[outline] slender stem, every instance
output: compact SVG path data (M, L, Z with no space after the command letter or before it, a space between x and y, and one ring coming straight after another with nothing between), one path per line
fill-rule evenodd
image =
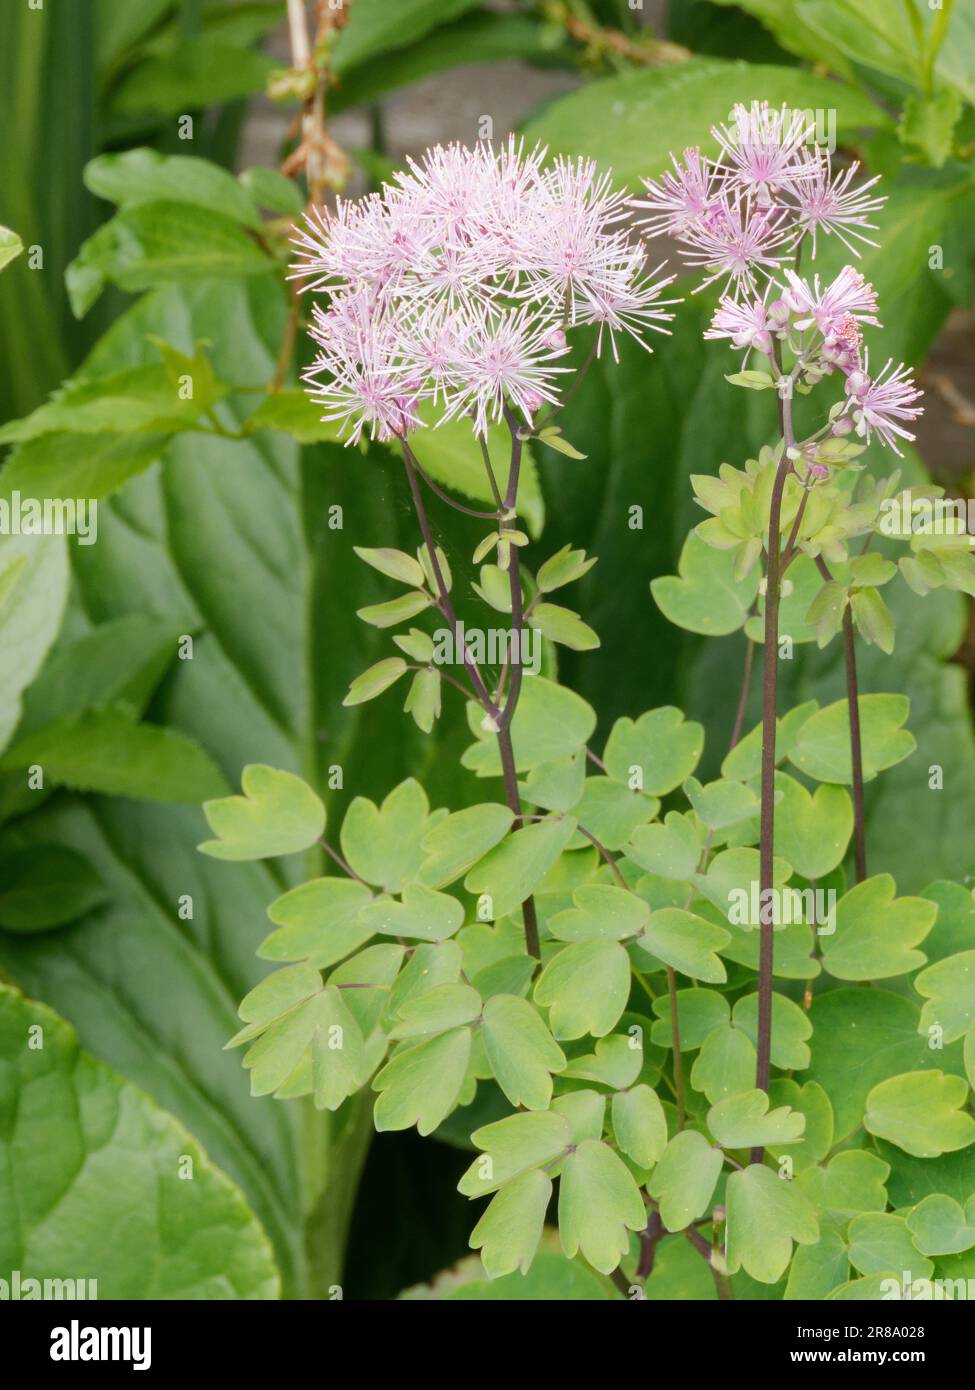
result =
M595 847L610 869L620 886L627 891L631 891L628 883L620 870L616 861L610 852L595 835L580 824L577 824L577 830Z
M731 738L729 751L735 748L740 739L747 707L751 681L755 644L751 639L747 639L742 685Z
M501 755L501 775L505 784L505 800L515 815L514 830L522 829L522 801L517 790L517 777L509 716L507 722L503 718L513 697L508 695L508 703L502 713L492 700L474 660L460 634L460 627L438 557L417 475L417 462L409 443L403 438L403 456L414 507L440 599L441 611L452 628L473 682L478 700L494 721L498 739L498 751ZM524 945L535 960L541 960L541 945L538 939L538 919L533 898L527 898L522 904L522 918L524 925ZM517 596L522 599L522 578L517 576ZM515 474L515 460L511 472Z
M366 883L352 868L344 858L328 843L323 839L319 839L318 843L347 876L361 883Z
M679 1026L676 974L674 968L668 965L667 969L668 990L671 1018L671 1030L675 1088L678 1112L678 1131L684 1130L686 1118L686 1100Z
M504 510L504 503L491 462L490 453L486 437L479 434L478 440L486 473L494 500L499 521L502 517Z
M844 654L849 715L854 813L854 837L856 877L858 883L863 881L867 876L862 745L859 705L858 681L852 611L847 603L843 619Z
M760 922L759 987L756 1088L768 1092L770 1077L774 935L773 861L778 669L778 623L781 587L781 511L785 484L792 467L788 451L794 446L791 388L796 372L794 367L787 390L779 395L783 450L776 472L771 493L767 557L764 626L760 842ZM760 1146L752 1152L752 1162L761 1162L762 1150Z
M543 428L558 414L564 409L580 387L588 373L596 356L599 344L599 334L597 333L591 345L587 356L561 401L550 409L548 413L540 420L534 422L533 429L536 433Z
M402 442L404 461L412 498L438 592L441 610L454 631L455 641L459 646L468 669L478 698L486 711L492 718L497 719L499 712L489 694L478 669L461 635L460 628L443 574L417 478L416 459L405 438Z
M637 1280L645 1281L653 1271L655 1261L656 1247L666 1232L658 1211L655 1209L650 1212L646 1229L640 1236L640 1257L636 1272Z
M414 455L414 466L419 476L435 495L455 510L467 516L482 520L495 520L496 512L473 509L459 502L437 484L425 471L416 460Z
M847 603L843 616L843 644L851 749L851 768L854 808L854 846L856 877L858 884L867 877L862 739L859 705L859 696L854 629L851 609ZM822 556L817 556L815 562L820 573L827 582L832 581L832 573Z

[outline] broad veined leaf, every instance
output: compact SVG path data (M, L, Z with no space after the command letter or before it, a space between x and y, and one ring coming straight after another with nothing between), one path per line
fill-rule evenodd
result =
M135 721L131 708L123 705L91 710L57 720L43 728L13 740L0 759L0 768L9 772L40 765L49 782L72 789L161 802L196 803L225 791L227 783L209 753L193 740L172 729Z
M119 212L84 243L65 274L71 307L78 318L84 316L109 282L126 291L142 291L173 281L213 278L236 278L271 272L275 263L236 222L211 209L169 199L137 204Z
M321 418L321 407L313 402L306 391L296 388L287 388L266 396L257 408L243 423L243 428L249 435L263 429L275 430L287 435L300 444L312 444L321 442L342 443L339 423Z
M685 780L697 765L704 747L703 727L687 721L679 709L670 706L646 712L636 720L625 718L618 719L611 730L604 752L604 759L609 776L631 789L654 795L663 795L673 790Z
M41 500L82 497L93 503L108 498L134 477L145 472L162 455L172 434L149 430L123 434L89 433L58 430L29 440L13 451L0 479L0 498L18 491ZM87 535L94 535L94 524L88 514ZM77 535L84 535L76 519Z
M86 165L84 173L85 186L98 197L121 206L164 200L190 203L218 212L256 230L260 229L261 221L253 199L239 181L225 169L210 161L191 156L164 155L153 149L144 147L98 156Z
M257 762L300 773L317 788L325 784L323 769L341 765L345 787L379 796L420 766L419 736L404 735L395 699L367 708L341 708L349 679L388 652L386 638L356 622L351 604L330 602L327 595L352 593L362 569L351 544L417 545L391 456L377 451L361 467L388 470L390 487L364 489L349 454L325 443L304 458L286 435L264 430L248 441L175 435L160 462L98 508L98 545L71 547L77 594L70 640L155 614L152 633L193 634L193 660L174 660L154 698L153 721L197 740L234 786L244 765ZM335 1119L310 1104L250 1098L239 1055L221 1049L235 1027L237 1003L268 969L254 955L267 930L265 907L304 875L324 872L323 858L313 848L306 862L224 864L199 854L200 808L60 793L6 832L2 851L56 843L85 857L111 894L111 901L72 924L70 955L42 935L0 933L2 972L71 1020L86 1050L129 1078L180 1120L240 1188L272 1239L288 1296L321 1297L340 1279L345 1225L370 1117L364 1095ZM205 339L217 378L239 389L272 380L289 309L276 275L241 282L210 280L153 292L118 319L84 365L82 375L93 378L159 362L150 335L161 336L188 355ZM369 946L333 971L333 981L368 986L341 990L365 1037L374 1030L404 956L401 945ZM453 757L425 764L443 805L457 792ZM101 437L51 436L61 471ZM243 421L255 405L250 396L228 398L220 412L228 425ZM51 488L54 497L101 496L86 476L79 486ZM119 664L114 670L135 704L148 698L142 674L128 686ZM344 530L329 528L330 509L342 506ZM338 813L348 793L330 791ZM107 436L114 447L142 439ZM116 639L134 652L123 628Z
M732 1173L728 1180L726 1195L727 1217L726 1258L731 1273L741 1268L761 1283L776 1283L788 1266L794 1242L803 1245L814 1244L819 1237L819 1225L812 1205L794 1184L781 1178L769 1168L752 1163L745 1169Z
M56 536L4 536L0 537L0 640L6 657L0 669L0 750L7 744L20 718L22 694L40 670L49 649L59 630L67 596L68 566L64 539Z
M646 1227L647 1213L638 1186L624 1163L607 1145L596 1139L588 1139L579 1144L567 1157L562 1166L559 1195L559 1230L563 1249L570 1258L580 1252L601 1273L611 1273L630 1246L628 1232L642 1230Z
M483 1152L471 1165L458 1184L458 1191L469 1197L479 1197L489 1194L528 1170L553 1164L564 1155L573 1139L570 1123L561 1113L552 1110L515 1114L474 1131L470 1140Z
M658 1095L649 1086L642 1084L627 1090L618 1091L613 1095L611 1110L613 1131L618 1147L640 1168L649 1169L658 1161L666 1146L668 1137L666 1117Z
M461 1026L397 1053L378 1074L373 1083L374 1089L380 1092L374 1107L374 1120L377 1131L408 1129L415 1124L421 1136L431 1134L456 1106L463 1086L471 1051L471 1034L468 1028Z
M610 1032L619 1019L626 1005L630 987L630 964L625 949L613 940L595 939L569 944L551 958L538 978L534 993L535 1002L550 1010L549 1019L553 1035L560 1040L580 1038L586 1034L601 1037Z
M642 177L659 175L669 164L670 152L698 145L717 153L709 128L728 122L734 103L766 99L773 108L785 103L792 109L836 111L839 129L850 134L860 126L887 125L887 118L853 87L836 84L798 69L787 71L780 66L726 62L702 57L681 63L643 69L594 82L552 103L528 125L527 137L545 141L553 152L588 156L613 169L619 182L637 190Z
M0 1258L5 1269L20 1269L22 1279L45 1279L77 1271L97 1282L99 1296L115 1299L273 1299L279 1295L279 1278L269 1240L237 1187L217 1168L183 1126L137 1087L123 1080L80 1047L74 1030L47 1007L30 1002L12 989L0 986L0 1054L4 1059L0 1195ZM17 1181L23 1164L30 1164L30 1182ZM180 1171L188 1172L192 1181L177 1181Z
M104 885L88 861L81 855L62 846L35 845L0 861L0 928L17 932L45 931L78 919L107 900L108 895Z
M924 964L926 957L914 948L928 935L937 915L937 906L924 898L895 898L896 884L889 874L880 874L858 884L841 898L835 909L835 932L820 936L824 969L836 978L847 980L862 980L887 978L909 972Z
M564 1070L567 1058L554 1040L536 1010L526 1001L513 995L497 994L484 1004L481 1036L492 1072L511 1104L542 1112L549 1106L552 1093L552 1074Z
M844 699L820 709L804 722L789 753L789 760L801 771L818 781L851 785L852 779L848 705ZM914 751L916 743L912 734L903 728L909 713L909 700L903 695L869 694L861 696L859 701L864 779L869 781L882 771L899 763Z
M497 918L516 910L530 895L556 862L575 830L575 820L567 817L560 820L539 822L525 826L509 835L468 871L464 881L465 889L479 897L490 899L490 911L487 915Z
M244 794L206 803L204 810L211 828L218 838L199 845L202 852L223 860L261 859L299 852L312 846L324 832L326 815L322 802L302 779L289 772L253 763L243 769L240 782Z
M953 1042L967 1033L975 1021L975 949L949 956L923 970L915 977L914 987L925 999L918 1027L920 1032L930 1035L930 1030L935 1027L942 1029L942 1038L945 1043Z
M749 1147L786 1144L801 1139L805 1128L805 1117L784 1106L769 1111L769 1096L761 1090L750 1090L730 1097L713 1105L707 1116L708 1127L717 1142L725 1148L736 1149Z
M712 1146L704 1135L694 1130L684 1130L671 1139L659 1160L648 1184L650 1195L658 1201L661 1219L669 1231L681 1231L706 1212L711 1201L723 1166L723 1157L719 1149Z
M959 1253L975 1246L975 1196L969 1198L964 1208L951 1196L941 1193L933 1193L923 1199L906 1217L906 1225L917 1249L925 1255L938 1256Z
M425 857L417 876L421 882L434 889L441 888L457 879L481 859L505 837L515 817L510 809L498 803L483 803L449 815L428 832L421 844Z
M869 1132L886 1139L913 1155L924 1158L963 1148L975 1141L975 1120L964 1109L970 1092L967 1083L963 1078L936 1070L907 1073L891 1077L873 1086L866 1099L864 1125Z
M490 1278L497 1278L517 1270L527 1275L541 1239L546 1211L553 1191L552 1180L537 1168L520 1175L497 1192L472 1232L469 1244L480 1251L485 1270Z

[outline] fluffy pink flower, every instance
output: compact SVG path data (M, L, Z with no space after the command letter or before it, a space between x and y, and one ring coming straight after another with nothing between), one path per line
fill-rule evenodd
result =
M689 264L701 266L711 272L697 290L719 280L725 280L725 293L732 284L737 293L755 292L757 272L767 274L779 267L789 233L782 210L760 208L739 194L732 197L725 191L695 223L685 229L683 240L690 249L684 253Z
M635 208L648 210L651 215L640 220L651 235L665 234L680 236L705 213L713 200L716 175L714 165L701 155L700 149L690 148L684 151L682 164L671 154L674 171L665 171L659 180L642 179L644 186L649 196L645 199L632 199L630 205Z
M732 346L740 350L754 348L763 353L770 354L773 344L773 334L779 326L769 318L769 311L764 299L750 299L739 302L725 295L721 301L714 315L710 326L703 336L707 339L730 339Z
M797 239L807 234L811 235L813 257L817 252L817 232L836 236L855 256L860 254L856 241L872 246L878 245L865 235L862 229L875 230L875 224L867 220L883 206L886 197L870 196L868 191L878 183L879 175L854 188L849 187L859 168L858 161L833 176L830 152L815 147L812 153L804 153L803 160L809 176L796 182L793 190L797 215Z
M869 442L874 432L900 456L902 451L897 447L896 436L911 441L916 437L899 422L915 420L923 411L923 407L914 404L923 394L915 385L909 369L902 363L891 372L892 359L888 359L886 365L874 379L869 376L867 360L863 370L856 370L847 377L848 408L855 424L856 433Z
M323 420L341 422L340 435L349 430L348 444L358 443L364 433L381 443L405 434L419 425L416 409L421 386L407 378L401 358L401 344L397 327L378 313L370 290L359 290L338 299L326 313L315 304L310 334L321 349L303 377L312 400L324 407Z
M517 311L494 315L488 311L471 315L458 335L452 383L444 390L448 403L445 420L464 413L473 416L475 434L485 435L489 422L502 420L506 399L529 421L541 402L558 403L556 388L557 375L570 369L557 366L557 360L566 354L569 348L550 345L550 324L540 323L529 305Z
M857 324L881 325L876 317L877 307L876 291L853 266L845 266L825 289L821 289L818 274L811 284L791 270L784 271L789 286L784 293L784 299L792 311L799 316L795 325L800 330L816 325L827 339L838 334L849 333L849 318Z
M665 325L675 317L668 309L680 300L660 298L662 291L675 280L674 275L654 280L663 266L659 266L642 281L634 281L628 272L620 273L616 283L607 282L587 295L587 303L577 314L576 321L581 324L598 324L597 355L601 355L604 335L609 334L614 361L619 361L616 334L624 331L647 350L652 351L643 336L648 330L669 334L670 330Z
M776 194L795 190L797 186L811 177L812 171L800 156L800 150L814 132L814 125L809 125L801 113L784 107L774 111L767 102L753 102L750 107L735 105L731 127L713 127L712 133L721 146L720 165L746 194L755 197L760 206L771 206Z

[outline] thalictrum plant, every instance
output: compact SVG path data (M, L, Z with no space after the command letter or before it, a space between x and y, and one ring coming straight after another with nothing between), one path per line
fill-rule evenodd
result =
M864 471L865 450L909 441L920 395L903 363L872 371L867 343L882 307L854 263L884 200L852 165L836 170L801 116L756 103L716 132L717 158L689 149L630 202L593 166L517 145L436 148L377 195L316 214L297 235L296 277L316 296L308 391L354 446L365 436L398 445L417 516L419 550L359 549L360 558L400 588L358 616L391 634L390 655L352 679L346 705L370 701L410 678L404 710L429 733L445 699L466 699L472 740L461 761L491 794L464 809L434 808L415 779L393 787L380 806L357 796L331 839L319 791L285 770L247 767L241 795L208 803L209 854L232 861L292 854L323 844L336 869L278 897L260 954L278 967L240 1003L244 1057L255 1095L305 1096L331 1111L370 1086L377 1129L462 1134L474 1156L459 1191L479 1203L470 1238L491 1278L530 1268L548 1219L556 1219L563 1250L639 1296L667 1237L682 1234L709 1267L719 1297L748 1296L746 1275L791 1297L868 1297L877 1282L929 1279L936 1258L975 1246L975 1197L964 1208L946 1174L950 1156L975 1142L968 1084L975 1079L975 950L958 950L932 898L899 896L890 874L868 875L863 784L913 752L904 697L858 690L857 640L894 651L894 624L881 590L899 576L920 596L942 585L975 593L975 567L962 526L937 511L938 494ZM673 279L647 272L643 230L671 235L722 294L707 334L742 355L728 388L773 393L779 440L759 453L691 478L705 517L686 540L680 575L654 583L663 613L695 633L746 632L743 689L728 692L729 744L717 780L699 781L704 731L671 706L617 720L597 751L595 710L553 678L559 645L583 652L599 644L592 627L551 595L586 575L596 560L568 546L534 564L518 513L523 454L528 441L581 458L554 421L598 354L616 355L618 336L670 332L677 301L661 297ZM499 615L490 634L464 624L451 566L426 512L427 489L485 526L473 556L478 600ZM794 642L842 643L847 699L780 710L777 664ZM445 493L423 470L424 436L462 418L496 505L479 511ZM854 259L826 284L801 264L835 236ZM762 722L743 727L754 668L761 666ZM917 1037L900 1026L905 994L925 1001ZM813 1064L809 1041L822 1028L828 1035Z

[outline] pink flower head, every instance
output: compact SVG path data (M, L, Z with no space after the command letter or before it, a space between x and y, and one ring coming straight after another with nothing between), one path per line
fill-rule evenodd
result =
M755 197L760 206L771 206L775 194L793 190L811 176L812 171L800 157L802 147L814 132L815 127L807 123L801 112L791 111L785 105L778 111L769 107L768 103L755 101L749 106L735 105L731 127L713 127L712 133L722 147L719 164L747 195Z
M698 148L690 148L684 151L682 164L671 154L674 171L665 171L657 181L646 179L642 180L649 197L645 199L630 199L630 206L648 210L652 214L640 221L652 235L664 234L680 236L705 213L713 199L713 187L716 175L714 165L702 155Z
M386 442L417 427L418 383L407 380L400 357L400 344L396 327L376 312L371 293L360 289L335 301L327 313L315 305L310 333L321 349L302 379L309 385L311 399L325 408L322 419L341 422L340 435L351 425L348 443L358 443L365 431L371 439Z
M598 324L597 355L601 355L604 335L609 333L614 361L619 361L616 332L626 332L648 351L652 350L643 336L648 329L662 334L671 332L664 325L675 317L667 308L681 301L660 298L661 292L674 281L675 276L653 279L663 267L659 266L641 282L633 280L628 270L621 271L615 283L605 282L587 295L587 304L577 313L577 322L583 324Z
M496 316L488 311L471 314L458 335L453 384L447 390L448 406L444 419L463 413L473 415L475 434L484 435L490 421L500 421L507 399L530 421L541 400L557 404L556 375L569 369L554 365L569 349L546 345L546 336L551 325L539 323L530 306Z
M754 293L756 286L756 272L768 274L779 266L789 231L782 210L760 208L738 194L732 198L726 190L709 207L703 216L685 231L683 240L692 249L684 254L689 264L702 266L712 273L695 289L699 290L721 279L725 279L725 293L732 284L737 293Z
M858 161L833 176L830 152L815 146L811 152L804 152L802 157L808 176L797 180L793 189L797 215L796 238L811 234L813 257L817 251L817 232L821 230L827 235L835 234L854 255L860 254L856 241L872 246L878 245L858 229L875 230L875 224L867 220L883 206L886 197L870 196L868 192L879 180L878 175L853 190L850 185L859 168Z
M867 362L864 369L855 371L847 377L848 409L852 414L857 434L869 442L874 432L900 456L902 451L897 447L896 436L911 441L916 437L898 422L914 420L923 412L923 407L913 404L924 394L915 387L910 371L903 363L891 372L892 359L888 359L886 365L874 379L869 376Z
M853 266L845 266L825 289L821 289L819 277L815 276L812 285L791 270L784 271L789 286L784 293L785 300L794 313L800 316L795 325L800 331L815 325L827 340L838 335L850 336L850 322L878 326L876 291Z
M755 348L763 353L770 353L773 345L773 334L778 327L771 319L764 299L750 299L739 302L725 295L721 300L709 328L703 336L707 339L730 339L732 346L739 350Z
M668 282L644 277L645 248L628 234L626 199L592 160L557 160L546 169L543 148L528 149L513 137L498 151L485 142L470 150L457 144L430 150L378 194L311 215L294 239L299 253L292 274L333 295L331 310L316 309L312 334L321 349L306 379L331 419L340 419L350 438L389 439L417 427L422 403L437 403L444 419L468 413L481 433L510 406L529 418L543 401L558 403L559 360L568 350L568 334L576 325L598 325L597 347L605 334L625 330L640 341L671 317L659 292Z

